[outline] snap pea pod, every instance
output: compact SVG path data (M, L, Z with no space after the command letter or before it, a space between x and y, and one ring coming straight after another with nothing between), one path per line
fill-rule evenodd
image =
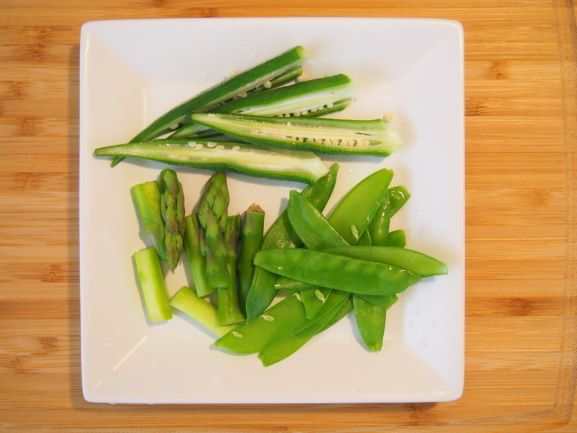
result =
M196 113L191 116L192 121L199 123L223 133L247 142L266 147L305 150L323 153L387 156L402 144L399 136L390 125L381 119L367 120L326 119L322 118L285 118L231 114L203 113Z
M404 231L402 230L396 230L388 233L387 237L386 246L396 247L403 248L406 246L406 235Z
M386 321L386 310L353 294L353 310L358 329L362 339L367 349L374 352L381 351Z
M343 74L305 81L291 85L252 94L245 98L237 99L223 104L210 111L214 113L237 114L245 114L265 116L297 117L302 116L316 117L333 112L342 110L347 107L351 100L353 88L350 78ZM191 121L191 123L174 132L170 137L177 138L188 138L210 131L209 127Z
M289 296L269 309L263 314L245 323L238 326L215 342L215 346L222 348L234 353L241 354L249 354L258 352L273 338L281 338L285 335L289 335L301 329L306 321L304 308L298 294Z
M354 293L377 295L387 295L399 293L419 280L419 276L409 271L390 265L358 259L330 253L295 248L293 249L278 249L262 251L256 254L254 264L270 272L318 286Z
M252 282L247 296L246 307L247 318L250 320L257 317L267 309L276 294L275 283L278 278L278 276L259 268L255 268ZM265 235L261 246L261 250L265 250L275 248L291 248L302 245L290 224L286 210L281 213L281 214L271 226ZM301 193L306 198L318 209L323 209L330 197L334 189L339 168L338 164L333 164L330 168L329 172L312 185L304 189Z
M208 295L214 291L214 287L209 284L207 275L205 258L202 254L202 239L201 228L199 223L197 214L194 213L185 217L184 247L186 254L185 266L187 266L195 287L196 293L200 298Z
M287 212L291 225L301 240L307 248L314 250L320 250L332 247L349 245L330 224L323 216L321 212L314 207L307 199L299 194L295 191L291 191L289 201L287 208ZM330 294L330 289L323 289L317 287L310 289L301 291L301 295L306 312L307 319L311 319L318 313Z
M232 330L234 326L220 326L217 316L217 312L214 306L207 301L197 296L190 287L184 286L176 293L170 301L170 305L200 324L218 337L224 335Z
M172 319L172 311L169 305L169 300L165 285L164 277L156 249L152 247L149 247L138 251L133 254L132 258L138 284L148 320L153 323L156 323Z
M370 246L372 245L372 241L370 233L368 230L365 230L365 231L361 236L357 242L356 245L363 246Z
M379 307L386 310L393 306L398 300L398 297L395 295L386 295L382 296L374 295L359 295L355 295L355 296L369 303Z
M387 238L389 233L390 221L391 219L410 198L410 194L406 188L402 186L396 186L388 190L387 195L370 224L368 230L372 240L372 245L387 245Z
M156 181L150 181L133 186L130 190L139 222L142 234L146 244L154 246L159 254L160 258L166 258L166 250L164 244L164 224L161 214L161 195L159 183Z
M130 142L140 142L152 140L168 132L174 131L183 123L188 122L191 113L201 111L207 111L230 99L243 95L258 88L264 88L272 84L272 80L289 73L296 68L302 72L301 66L304 56L304 48L297 46L277 56L236 75L208 89L170 110L158 118L133 138ZM123 158L119 157L114 159L113 166L119 163Z
M391 265L404 269L422 277L448 274L448 268L446 264L433 257L427 255L413 250L398 247L378 246L349 246L326 249L324 252L334 254L370 261Z
M323 330L326 326L342 308L349 299L349 295L345 293L341 292L331 296L324 305L321 312L312 320L309 320L306 327L293 335L289 335L283 338L274 338L259 352L259 356L264 366L268 366L278 362L286 358L295 352L313 337Z
M169 164L217 170L232 171L259 177L277 179L292 180L307 183L312 183L327 174L328 170L322 161L314 154L310 152L284 151L269 151L242 143L225 141L168 139L126 144L97 148L94 153L97 156L124 156L157 161Z
M230 276L230 284L226 287L217 288L217 314L219 325L229 325L238 323L244 320L244 316L240 308L238 287L237 270L236 264L237 262L237 250L240 227L240 219L239 215L228 216L226 226L223 238L225 243L227 268Z
M245 212L242 220L241 237L241 244L238 263L238 278L240 301L241 309L245 310L246 300L254 272L253 258L256 253L260 248L262 243L263 237L265 214L263 210L256 204L252 204Z

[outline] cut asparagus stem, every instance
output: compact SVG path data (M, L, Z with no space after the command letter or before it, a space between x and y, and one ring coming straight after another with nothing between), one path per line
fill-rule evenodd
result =
M237 250L240 227L240 219L238 215L228 217L224 235L224 240L227 257L227 267L230 277L230 285L225 288L217 288L217 313L219 325L229 325L241 322L245 319L240 309L237 276Z
M209 179L205 185L202 197L199 202L198 211L198 218L204 233L203 254L206 260L206 266L208 281L210 286L216 288L227 288L231 286L231 276L227 267L227 252L226 245L224 241L224 233L227 227L229 196L228 188L225 174L221 172L217 172Z
M95 150L95 156L125 156L158 161L170 164L217 170L233 171L259 177L297 181L307 183L312 183L328 173L328 169L319 157L310 152L288 151L279 151L275 152L237 142L231 142L203 140L178 140L168 139L147 142L133 143L104 147Z
M252 94L245 98L235 100L222 104L210 112L218 113L247 114L265 116L298 117L314 117L342 110L350 103L353 91L353 87L349 77L340 74L332 76L301 82L290 86L282 87ZM171 138L189 138L205 132L211 128L200 124L194 122L179 129L172 134Z
M241 245L238 263L238 277L241 309L245 310L247 296L251 283L254 271L253 259L255 255L261 247L263 236L265 213L257 204L252 204L244 214L242 223L241 236Z
M171 306L185 314L189 317L203 326L217 337L224 335L233 329L233 326L223 326L219 325L217 317L217 312L214 306L207 301L197 296L191 288L184 286L174 295L170 302Z
M281 54L218 84L210 88L172 109L157 119L133 138L131 142L138 142L151 140L176 129L182 124L189 121L189 115L194 112L207 111L228 100L245 95L257 89L265 89L282 76L281 82L286 82L296 78L296 74L302 72L301 64L304 57L304 48L297 46ZM123 158L119 157L114 159L113 166L119 163ZM275 84L279 85L278 80Z
M165 285L164 278L158 255L155 248L149 247L136 252L132 255L137 280L148 320L153 323L161 322L172 318L172 311L169 304L169 300Z
M164 169L161 173L159 179L161 194L160 206L162 218L164 223L164 243L166 254L166 259L172 272L178 264L183 247L184 223L184 197L181 184L178 179L176 173L170 169Z
M164 225L161 214L161 209L160 205L161 199L160 187L157 181L152 181L136 185L131 188L131 195L134 203L142 234L147 246L154 246L162 259L166 257L164 242Z
M201 250L202 234L197 215L194 213L185 218L185 230L184 243L187 259L185 263L193 280L196 292L199 297L207 296L213 292L214 288L209 285L207 276L205 259Z
M284 118L230 114L198 113L191 116L192 121L203 124L216 130L244 141L265 147L306 150L324 153L343 154L354 154L386 156L401 145L400 138L390 125L381 119L369 120L357 120L306 118Z

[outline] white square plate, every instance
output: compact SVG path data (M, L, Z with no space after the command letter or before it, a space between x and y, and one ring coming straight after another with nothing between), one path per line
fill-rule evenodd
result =
M446 401L459 398L463 390L464 357L464 193L463 33L458 22L424 19L270 18L262 19L188 19L91 22L83 25L81 40L80 185L80 251L82 378L84 396L90 402L129 403L313 403ZM405 292L389 313L383 350L377 354L367 352L357 341L351 320L343 320L283 362L265 369L256 356L236 357L211 348L212 338L179 314L166 324L150 326L146 323L132 269L131 253L143 247L129 191L131 185L157 178L161 164L125 162L112 170L108 161L91 156L96 147L125 142L163 112L233 72L242 70L296 45L304 45L310 54L305 66L308 78L346 72L357 85L357 100L336 117L375 118L394 111L393 124L407 144L389 158L324 158L341 164L338 181L327 210L353 185L382 166L396 170L393 183L407 186L413 197L394 219L393 227L406 229L409 247L437 256L449 264L450 274L420 283ZM267 181L230 174L231 212L242 212L255 200L267 211L267 227L283 208L291 188L303 188L300 184ZM185 189L187 213L196 202L209 172L179 169L179 175ZM182 267L166 280L172 294L187 282Z

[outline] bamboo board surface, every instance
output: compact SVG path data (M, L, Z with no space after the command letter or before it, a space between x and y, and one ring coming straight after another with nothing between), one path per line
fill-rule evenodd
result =
M575 385L577 306L576 248L577 106L575 8L570 1L467 0L459 2L436 0L387 1L299 0L277 4L261 1L206 0L202 2L178 0L126 1L0 0L0 431L303 431L493 432L536 431L577 432L573 409ZM338 16L433 17L461 20L465 33L466 68L467 274L466 362L465 393L459 401L439 404L244 406L114 406L87 404L82 398L80 378L78 252L78 50L80 26L86 21L100 19L202 16Z

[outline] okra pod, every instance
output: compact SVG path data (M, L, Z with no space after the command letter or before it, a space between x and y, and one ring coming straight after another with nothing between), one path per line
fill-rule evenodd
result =
M169 164L216 170L232 171L259 177L277 179L292 180L307 183L313 183L328 173L328 169L322 161L314 154L310 152L290 151L271 151L237 142L202 140L185 140L167 139L102 147L95 150L95 156L124 156L157 161Z
M389 124L381 119L369 120L352 120L296 117L288 119L284 118L230 114L196 113L191 116L192 121L200 123L225 134L256 145L278 149L305 150L323 153L386 156L401 145L400 137Z
M189 114L200 111L208 111L231 99L244 96L257 89L271 87L274 80L288 74L290 79L295 79L294 70L302 71L301 64L304 57L304 48L297 46L277 56L236 75L204 91L172 109L157 119L133 138L130 142L140 142L152 140L166 133L176 130L180 125L189 121ZM120 156L113 161L113 167L124 158Z
M347 107L352 98L353 88L350 78L342 74L305 81L291 85L252 94L245 98L237 99L223 104L210 111L214 113L231 114L246 114L264 116L295 117L315 117L342 110ZM190 138L209 131L209 127L191 121L191 123L175 131L170 137L174 138Z

